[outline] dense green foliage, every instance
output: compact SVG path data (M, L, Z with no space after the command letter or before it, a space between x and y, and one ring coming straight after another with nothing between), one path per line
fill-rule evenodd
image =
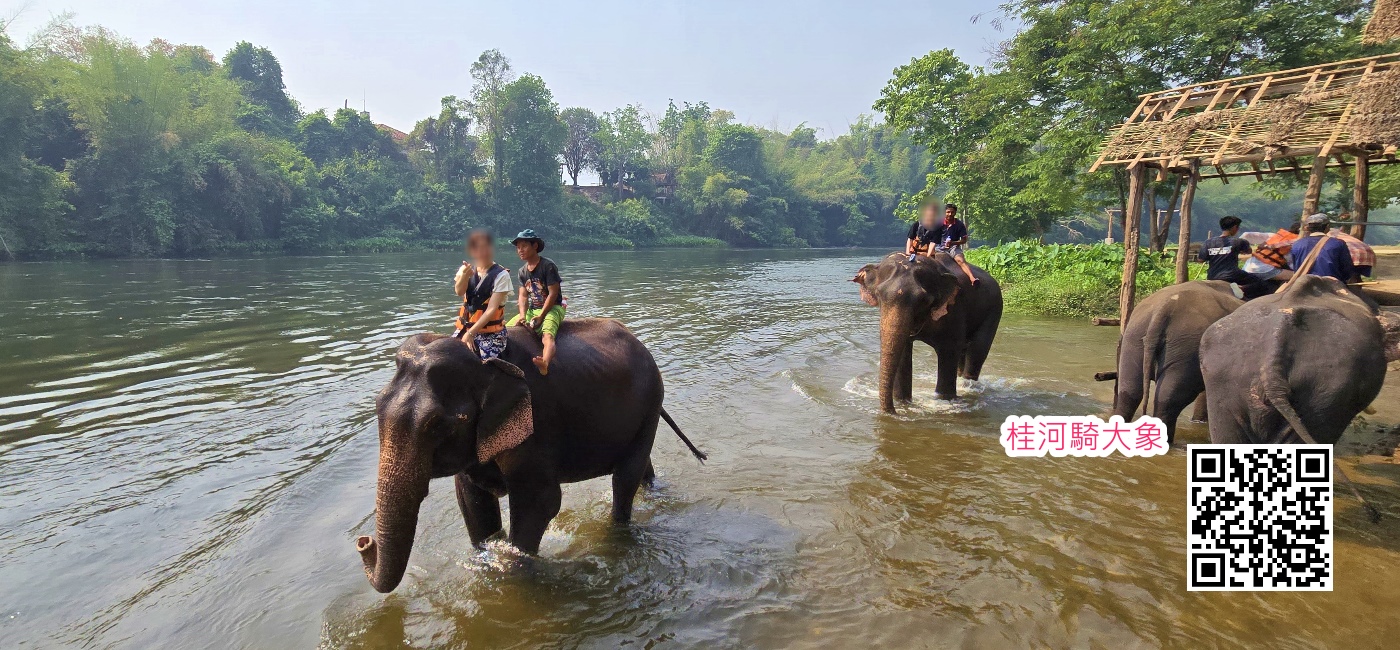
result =
M968 261L988 271L997 279L1003 290L1007 311L1029 314L1072 316L1109 315L1118 313L1118 294L1122 276L1124 249L1120 246L1105 244L1083 245L1038 243L1033 240L1020 240L993 247L972 249L967 252ZM1140 256L1137 283L1139 294L1144 296L1175 282L1175 254L1152 253L1144 250ZM1204 265L1192 264L1192 279L1204 279Z
M1103 234L1103 207L1123 208L1127 181L1121 167L1086 174L1105 134L1134 111L1139 94L1195 82L1346 59L1379 51L1361 46L1360 37L1370 3L1354 0L1007 0L1001 7L1002 19L1017 27L985 68L968 66L949 50L937 50L896 69L876 106L891 124L909 133L932 151L937 162L923 193L945 195L962 206L977 238L999 242L1030 236L1066 238L1073 232ZM1372 198L1377 208L1400 196L1400 183L1386 183L1387 170L1377 169L1378 182ZM1351 191L1334 182L1327 197L1330 207L1346 209ZM1168 182L1153 185L1164 208L1173 189ZM1277 183L1295 183L1292 178L1280 178Z
M59 20L21 49L0 32L0 237L13 258L70 255L149 256L396 249L408 246L457 246L467 228L482 226L507 234L531 226L558 244L603 247L662 246L836 246L899 241L898 204L923 185L931 159L910 137L863 119L838 139L822 141L805 125L788 134L737 124L729 112L689 103L653 117L635 105L598 113L578 106L561 110L543 78L514 72L507 57L491 49L470 66L474 87L442 99L439 113L421 120L406 137L349 108L305 112L285 90L280 63L270 51L244 41L219 59L203 48L156 41L143 47L98 28L81 29ZM602 180L601 188L570 188L589 173Z

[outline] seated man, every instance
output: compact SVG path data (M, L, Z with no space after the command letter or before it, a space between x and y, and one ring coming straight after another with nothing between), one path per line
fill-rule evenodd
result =
M1355 270L1350 251L1344 242L1336 238L1329 238L1319 251L1308 273L1314 275L1333 277L1344 283L1350 282L1355 274ZM1290 266L1296 273L1304 263L1310 252L1322 242L1329 228L1329 217L1321 212L1307 217L1304 221L1304 236L1299 238L1292 246L1290 254Z
M931 256L933 252L933 246L938 242L937 238L941 232L941 225L937 220L935 204L930 203L923 207L920 215L920 219L912 224L908 232L905 253L910 256L911 262L915 255Z
M1292 242L1297 239L1301 224L1295 221L1288 230L1280 229L1262 244L1256 247L1251 257L1246 260L1243 269L1261 280L1282 282L1292 277L1293 273L1288 267Z
M566 303L561 291L561 278L557 265L551 260L540 255L546 246L544 240L536 235L534 229L525 229L512 242L524 264L517 273L520 285L518 300L519 314L509 322L509 326L525 325L540 334L542 341L542 354L531 360L543 377L548 375L550 365L556 354L556 337L565 315Z
M1246 300L1266 294L1269 288L1257 277L1239 269L1239 255L1249 255L1252 251L1250 244L1237 236L1242 221L1236 216L1226 216L1220 220L1221 235L1207 240L1203 244L1198 254L1198 260L1208 264L1207 280L1221 280L1238 285Z
M1348 247L1356 274L1352 282L1359 282L1364 277L1370 277L1375 263L1375 255L1373 249L1361 240L1338 228L1331 228L1330 233L1335 238L1342 240Z

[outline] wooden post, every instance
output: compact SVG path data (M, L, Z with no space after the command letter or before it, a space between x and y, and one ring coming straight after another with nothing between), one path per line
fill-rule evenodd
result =
M1177 256L1175 261L1176 283L1186 282L1189 278L1189 257L1192 208L1199 175L1199 159L1193 159L1190 163L1181 204Z
M1139 252L1139 239L1146 167L1139 163L1131 166L1127 208L1124 215L1124 241L1125 255L1122 280L1120 290L1120 327L1126 330L1135 301L1136 280Z
M1315 156L1313 162L1304 198L1303 213L1304 218L1318 212L1319 201L1325 175L1328 159L1324 156Z
M1355 158L1355 181L1353 191L1353 220L1361 224L1352 227L1352 236L1364 241L1366 230L1365 223L1368 219L1369 187L1369 169L1368 152L1363 149Z

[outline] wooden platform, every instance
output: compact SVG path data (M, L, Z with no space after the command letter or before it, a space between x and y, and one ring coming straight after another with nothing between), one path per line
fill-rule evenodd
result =
M1379 304L1383 306L1400 306L1400 280L1380 280L1362 284L1361 289Z

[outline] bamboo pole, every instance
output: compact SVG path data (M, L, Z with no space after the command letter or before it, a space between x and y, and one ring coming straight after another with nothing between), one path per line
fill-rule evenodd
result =
M1314 157L1311 172L1307 184L1307 188L1304 196L1303 213L1304 218L1318 212L1319 201L1328 162L1328 158L1320 155Z
M1360 240L1364 240L1366 232L1366 223L1368 219L1369 187L1369 163L1367 155L1364 151L1356 157L1355 181L1353 191L1353 221L1361 223L1352 227L1351 234Z
M1189 256L1192 209L1199 176L1200 159L1192 159L1190 163L1186 185L1183 193L1180 214L1177 256L1175 261L1176 283L1182 283L1189 279Z
M1120 291L1120 327L1126 330L1135 300L1136 280L1139 252L1139 238L1146 166L1134 165L1130 170L1130 177L1127 209L1124 215L1124 241L1125 255L1122 280Z

